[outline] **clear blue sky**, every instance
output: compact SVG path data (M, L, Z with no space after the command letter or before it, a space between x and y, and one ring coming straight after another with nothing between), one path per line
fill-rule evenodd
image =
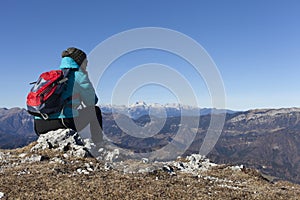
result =
M178 31L192 38L202 45L213 59L221 74L226 92L226 104L228 109L239 110L262 108L300 107L300 2L296 0L193 0L186 1L170 0L157 0L145 1L138 0L118 1L114 0L100 1L80 1L62 0L42 1L2 0L0 8L0 23L1 27L0 48L1 67L2 71L0 75L1 90L0 107L25 107L25 98L30 87L28 83L34 81L42 71L57 68L60 62L60 54L62 50L70 46L76 46L89 53L100 43L112 35L134 28L149 27L162 27ZM151 101L159 101L162 97L156 97L152 89L163 90L152 85L136 92L132 98L143 98L143 92L146 93L148 88L152 96L145 98ZM113 87L107 83L107 86L101 85L97 90L101 105L105 104L108 99L106 92ZM166 95L165 99L174 100L172 93ZM144 61L152 62L147 58L135 64L140 64ZM116 66L112 75L120 72ZM140 58L147 55L144 51ZM125 63L129 63L130 54ZM163 53L156 57L164 57Z

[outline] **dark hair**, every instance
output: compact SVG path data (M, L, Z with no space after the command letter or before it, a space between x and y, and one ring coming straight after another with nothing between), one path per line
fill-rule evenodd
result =
M74 47L72 47L68 48L69 49L63 51L62 54L62 58L67 57L71 57L80 67L81 65L86 58L86 53L79 49Z

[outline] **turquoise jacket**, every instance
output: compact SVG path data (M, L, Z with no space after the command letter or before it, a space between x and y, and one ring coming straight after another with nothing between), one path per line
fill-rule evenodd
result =
M88 74L80 68L80 67L72 58L68 57L64 57L61 61L60 69L66 69L68 68L72 69L68 75L67 89L63 93L61 98L66 99L72 96L72 100L68 102L61 113L56 113L49 116L49 119L66 118L72 118L78 116L78 112L77 108L83 103L84 106L94 106L98 101L94 88L88 77ZM36 119L41 119L40 117Z

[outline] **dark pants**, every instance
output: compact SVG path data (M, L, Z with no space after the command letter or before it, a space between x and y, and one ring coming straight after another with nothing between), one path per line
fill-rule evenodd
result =
M64 128L69 128L74 130L75 131L80 131L85 128L90 123L91 140L92 138L93 142L98 143L102 141L103 140L102 127L102 116L100 108L98 106L92 107L94 106L90 107L86 107L77 111L79 111L79 116L74 118L54 119L42 120L44 119L35 119L34 122L34 126L36 134L38 135L46 133L50 131L59 129Z

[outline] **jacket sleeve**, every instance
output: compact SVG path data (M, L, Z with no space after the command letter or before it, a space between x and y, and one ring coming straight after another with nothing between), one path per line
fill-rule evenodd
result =
M95 92L95 90L92 84L89 79L87 74L82 72L83 71L78 71L78 72L75 76L75 80L78 85L79 88L78 89L81 101L87 106L93 106L98 102L98 98Z

